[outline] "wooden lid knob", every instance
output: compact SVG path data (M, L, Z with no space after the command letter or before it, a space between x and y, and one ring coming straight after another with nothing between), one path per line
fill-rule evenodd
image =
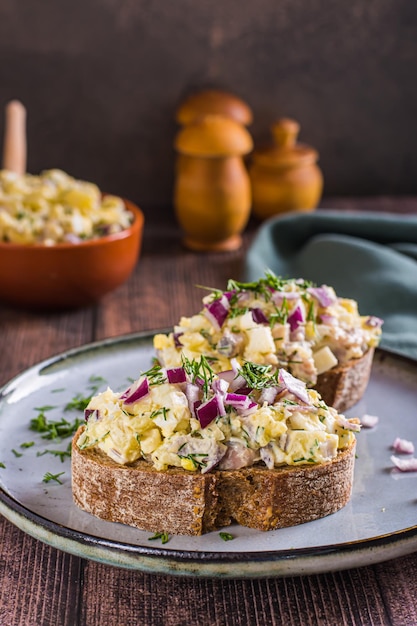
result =
M300 125L295 120L288 118L280 118L272 127L272 132L275 142L278 147L286 148L290 148L294 147L297 141L298 136L300 129Z

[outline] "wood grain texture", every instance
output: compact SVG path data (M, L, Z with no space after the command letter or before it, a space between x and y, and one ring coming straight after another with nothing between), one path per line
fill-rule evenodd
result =
M272 122L283 115L297 118L301 124L301 140L319 149L327 193L337 194L416 193L416 115L417 88L415 76L417 4L406 0L355 0L333 3L331 7L322 0L288 0L247 3L231 0L215 3L184 0L174 2L135 0L72 0L63 12L55 0L44 0L36 6L29 0L17 2L3 2L0 11L0 36L2 55L0 109L12 98L21 98L28 110L28 169L35 174L52 164L100 185L108 191L126 194L150 213L167 211L172 195L174 165L172 144L177 128L174 121L175 110L184 95L194 88L213 86L227 89L243 97L254 110L254 122L250 129L258 146L267 139Z
M193 624L208 626L413 626L417 623L417 553L376 565L339 572L283 579L245 580L219 580L160 576L125 570L87 561L59 552L26 535L4 519L0 517L0 626L189 626ZM199 308L201 297L197 284L220 288L230 276L239 277L244 250L235 253L198 255L186 251L181 247L179 231L174 226L155 223L148 225L142 257L131 279L96 307L79 311L41 316L0 306L0 384L32 364L62 351L96 339L171 325L183 314L191 314ZM382 198L363 200L329 199L329 206L353 209L362 208L417 212L417 198L399 199ZM246 246L253 231L249 230L244 241Z
M5 626L67 626L78 624L79 600L81 593L81 577L83 566L82 560L50 548L44 544L27 536L0 516L0 625Z

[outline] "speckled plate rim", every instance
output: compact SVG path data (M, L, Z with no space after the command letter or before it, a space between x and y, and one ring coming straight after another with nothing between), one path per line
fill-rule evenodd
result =
M265 552L242 553L178 551L159 548L150 548L104 539L61 526L32 512L18 503L0 489L0 513L20 530L50 546L75 556L96 561L108 565L150 573L211 578L263 578L297 576L338 571L366 565L371 565L402 556L417 550L417 527L409 528L397 533L361 541L311 548Z
M18 502L0 487L0 514L25 533L52 547L81 558L92 560L108 565L147 573L212 578L262 578L299 576L337 571L379 563L417 551L417 525L405 528L395 532L362 540L323 546L273 551L238 552L194 551L166 549L162 547L146 547L104 538L68 528L35 513ZM22 376L32 370L44 368L85 352L93 352L118 343L125 344L152 337L155 333L167 332L167 328L130 334L89 343L59 354L32 366L14 377L0 389L0 401L9 387ZM414 360L395 356L413 364ZM377 352L392 354L384 349Z

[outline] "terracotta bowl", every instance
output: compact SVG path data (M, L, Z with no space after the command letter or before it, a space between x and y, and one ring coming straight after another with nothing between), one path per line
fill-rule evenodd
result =
M17 307L35 310L52 310L76 308L91 305L126 281L132 272L139 258L142 241L144 218L142 211L132 203L125 200L126 207L134 214L134 221L129 228L115 234L76 244L68 243L52 246L0 243L0 301Z

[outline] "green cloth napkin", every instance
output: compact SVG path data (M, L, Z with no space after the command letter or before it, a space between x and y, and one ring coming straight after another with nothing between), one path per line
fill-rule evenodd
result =
M288 214L273 218L261 225L247 253L245 265L245 281L259 280L268 268L283 278L303 278L321 284L333 286L338 296L356 299L361 315L374 315L383 319L381 346L389 351L417 359L417 216L378 213L319 210L313 213L299 214Z

